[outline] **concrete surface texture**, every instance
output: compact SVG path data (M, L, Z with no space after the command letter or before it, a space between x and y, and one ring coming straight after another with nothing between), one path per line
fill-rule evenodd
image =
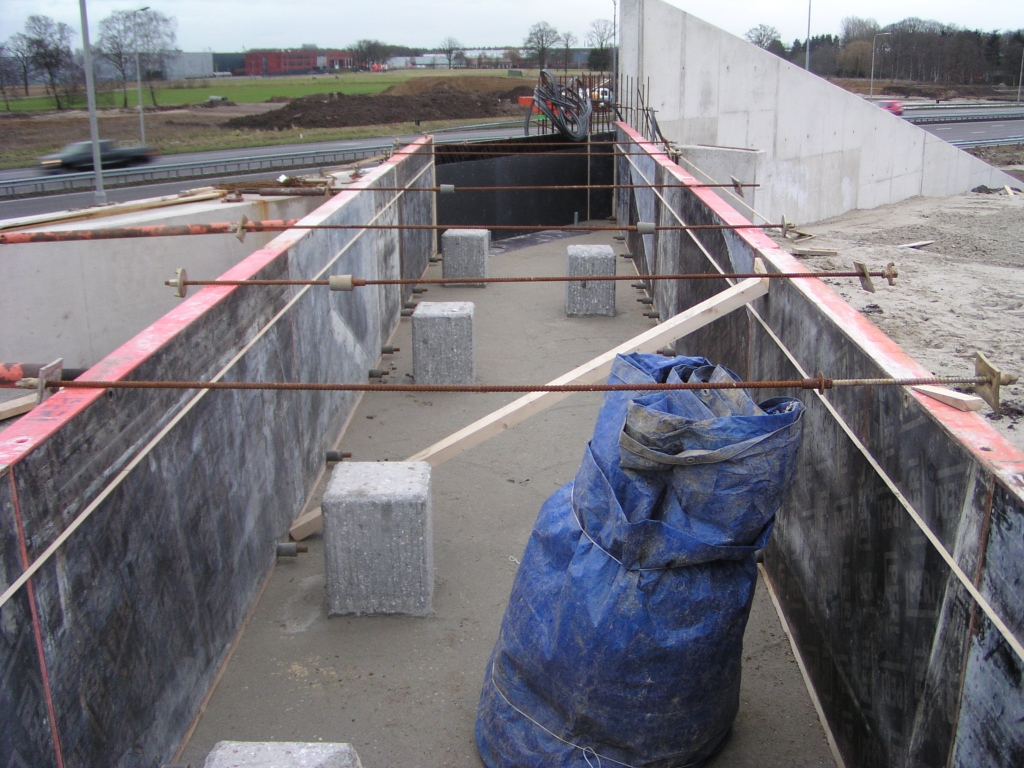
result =
M490 232L485 229L448 229L441 235L443 260L442 276L446 278L471 278L488 276L488 260L490 240ZM475 287L484 287L485 283L471 284Z
M485 664L494 644L517 564L543 500L575 475L602 400L599 394L578 394L438 467L432 473L437 574L432 615L425 619L397 616L328 618L324 595L323 539L309 538L310 553L279 562L230 662L179 762L200 763L220 739L351 742L367 768L480 767L473 732ZM472 289L443 288L442 295L453 300L476 299L479 339L478 377L482 384L547 382L652 326L627 281L616 286L620 306L633 308L614 317L566 318L563 287L558 284L491 285L484 294ZM835 766L788 640L763 581L758 586L745 641L741 705L731 741L708 768L783 768ZM400 461L518 397L512 394L366 394L339 446L360 461ZM507 250L491 260L496 275L558 275L564 268L566 239L515 250L511 241L501 241ZM412 369L406 350L411 334L410 323L402 322L391 342L404 350L393 358L391 378L400 382ZM567 242L595 245L613 242L596 232ZM633 275L632 262L619 258L618 271ZM426 276L439 276L436 264Z
M0 304L0 360L46 363L63 356L65 367L90 367L182 302L163 281L174 277L176 269L185 268L194 279L214 279L274 238L278 233L250 233L242 243L231 235L218 235L3 245L0 263L0 285L4 285L4 299ZM88 220L38 226L33 229L51 231L238 221L243 214L250 220L302 218L324 201L317 198L254 198L241 203L200 202Z
M566 282L566 316L614 316L616 312L614 283L610 281ZM567 249L567 275L571 277L578 276L599 276L614 275L616 268L616 256L611 246L601 245L596 246L570 245Z
M358 462L336 464L322 501L326 590L329 615L404 614L423 617L430 613L434 582L433 536L430 478L430 466L423 462Z
M239 742L225 741L217 744L206 759L204 768L363 768L358 756L351 744L339 743L259 742Z
M418 384L473 384L476 377L475 308L474 302L421 302L415 309L412 316L412 344L413 376Z
M719 181L728 182L730 173L743 182L761 184L753 196L755 209L774 222L784 215L796 223L819 221L856 209L869 209L919 195L931 197L962 193L983 183L994 188L1013 183L1011 177L937 137L808 72L660 0L622 0L620 73L651 89L646 104L657 110L657 119L666 138L681 145L684 158L692 151L697 165L707 164ZM709 160L709 147L728 147L721 159ZM737 157L734 149L762 151L757 157Z

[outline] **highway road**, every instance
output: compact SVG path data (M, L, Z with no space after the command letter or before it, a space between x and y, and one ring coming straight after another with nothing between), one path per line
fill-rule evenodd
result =
M1019 137L1024 137L1024 120L995 120L991 121L964 123L925 124L918 126L949 142L970 141L986 141Z

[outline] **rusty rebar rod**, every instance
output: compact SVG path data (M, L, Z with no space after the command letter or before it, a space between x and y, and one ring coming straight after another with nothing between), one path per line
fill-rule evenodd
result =
M51 389L141 389L275 391L407 392L498 393L642 391L778 389L814 390L823 393L828 390L849 387L950 385L980 385L992 383L986 376L847 379L832 379L820 374L813 378L791 380L704 382L593 384L522 384L500 385L335 383L291 382L118 381L84 380L44 382L44 386ZM39 384L36 379L24 379L13 386L34 390Z
M461 224L453 225L427 224L303 224L298 220L262 220L264 221L224 222L201 224L100 228L89 230L39 231L0 233L0 244L16 244L158 237L276 232L292 229L315 230L341 230L440 231L455 227L524 232L549 231L574 231L582 234L604 231L632 231L648 234L658 231L709 231L755 229L787 229L792 225L767 223L674 225L626 225L620 226L598 225L497 225Z
M244 194L279 195L322 195L325 191L340 192L352 189L360 191L453 193L460 192L515 191L531 191L550 190L555 191L578 190L635 189L673 188L684 189L711 188L758 188L760 184L746 183L702 183L689 185L678 183L676 184L607 184L545 185L474 186L452 185L441 185L426 187L357 187L340 186L256 187L243 187L231 188L230 191Z
M356 287L371 286L489 284L546 283L625 281L703 280L765 278L772 279L843 278L880 277L893 283L899 275L893 263L882 270L862 272L858 271L807 272L789 273L705 273L637 275L543 276L501 277L363 279L351 276L351 286ZM311 280L287 279L210 280L194 280L186 278L181 280L166 280L165 284L173 287L206 286L331 286L330 279Z

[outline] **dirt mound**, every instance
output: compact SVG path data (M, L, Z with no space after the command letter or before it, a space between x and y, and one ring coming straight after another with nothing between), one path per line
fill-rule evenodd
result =
M523 110L515 101L516 89L499 94L470 92L457 88L446 82L450 78L435 78L440 81L424 93L410 95L396 95L385 93L373 95L318 94L294 100L284 106L261 115L252 115L234 118L225 122L222 127L229 129L279 130L290 128L328 128L361 126L408 122L522 116Z
M384 95L405 96L421 95L447 86L458 91L469 93L498 95L510 91L515 82L506 77L486 76L427 76L425 77L414 77L393 86L384 91Z

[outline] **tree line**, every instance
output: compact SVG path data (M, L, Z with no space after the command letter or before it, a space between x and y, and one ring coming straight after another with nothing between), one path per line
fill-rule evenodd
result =
M1021 62L1024 55L1024 29L985 32L911 17L883 27L876 20L851 16L842 20L840 35L820 35L811 38L811 71L823 77L870 77L872 50L874 46L875 78L955 85L979 84L1015 86L1019 84ZM777 29L763 23L745 33L747 40L800 66L805 64L806 44L805 40L796 40L789 47L783 42Z
M67 108L81 92L85 81L81 49L73 48L78 33L72 26L43 15L32 15L27 18L23 31L0 43L0 95L10 111L9 97L20 91L28 97L30 81L41 77L58 110ZM128 104L127 83L140 77L147 85L153 105L157 103L154 81L161 78L165 57L175 51L176 20L152 8L136 11L115 11L99 22L100 37L92 49L94 56L107 62L113 70L121 87L123 106Z

